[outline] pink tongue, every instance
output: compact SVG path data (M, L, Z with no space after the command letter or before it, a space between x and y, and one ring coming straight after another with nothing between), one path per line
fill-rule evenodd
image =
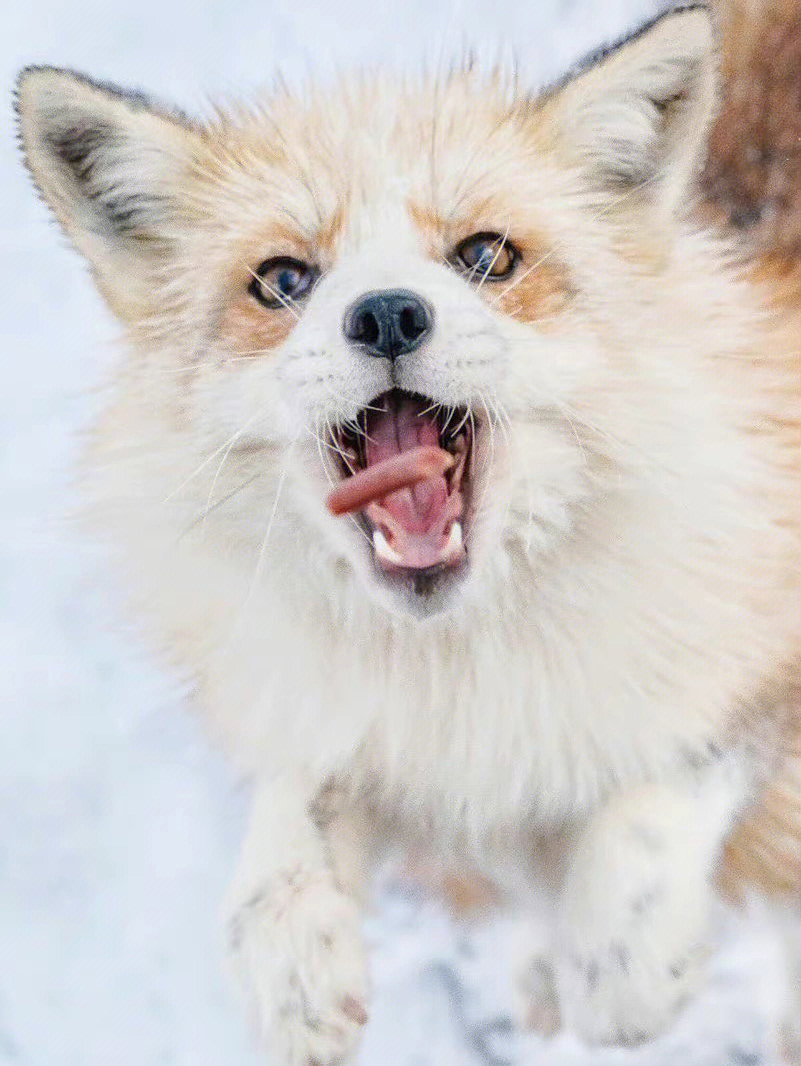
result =
M425 408L422 403L409 398L393 399L389 403L389 410L370 412L367 424L366 463L367 468L381 461L421 445L439 447L439 431L435 419L421 413ZM426 479L409 488L401 489L388 495L381 500L381 507L408 533L425 533L440 520L448 501L447 483L444 476Z

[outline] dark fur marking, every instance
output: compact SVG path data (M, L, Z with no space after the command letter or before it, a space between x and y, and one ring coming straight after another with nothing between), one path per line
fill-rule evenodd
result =
M102 150L113 155L114 149L123 143L120 131L112 123L101 120L82 119L79 109L71 122L68 111L64 116L63 125L59 126L50 118L51 127L42 133L43 143L71 173L87 200L97 205L101 230L108 227L119 236L147 240L153 238L152 225L153 216L163 216L169 205L168 199L155 193L131 194L112 184L103 185L99 154ZM21 125L21 101L22 85L26 77L40 73L62 76L122 103L132 112L147 111L175 124L201 133L201 128L182 111L159 104L143 92L124 90L110 83L95 80L72 70L44 65L29 65L20 72L14 92L13 102L17 118L17 140L24 153ZM25 159L26 168L31 171L30 163ZM42 194L34 175L38 191Z
M738 1047L734 1047L729 1050L732 1063L736 1066L758 1066L761 1061L761 1055Z
M139 194L123 191L118 185L103 183L101 152L112 156L121 139L118 131L110 124L97 122L92 124L74 124L48 131L45 136L45 141L63 165L69 169L86 199L96 204L106 223L121 236L143 235L154 215L163 214L168 200L153 193Z
M628 975L631 959L631 955L629 951L623 943L618 941L610 944L610 953L617 965L619 969L623 974Z
M680 91L662 100L651 97L649 97L649 101L658 112L663 115L676 105L685 101L687 95L684 91Z
M676 980L680 979L686 971L688 966L688 959L683 959L673 964L670 968L671 977Z
M43 138L61 162L66 165L80 184L87 184L93 180L97 153L115 139L115 132L113 128L103 123L95 123L91 125L73 125L48 131Z
M63 76L124 103L133 111L150 111L189 129L197 128L195 122L181 109L165 105L143 91L124 89L110 82L91 78L84 74L69 68L62 68L44 64L31 64L22 69L18 77L15 95L15 108L19 114L19 86L28 75L39 73L47 73Z

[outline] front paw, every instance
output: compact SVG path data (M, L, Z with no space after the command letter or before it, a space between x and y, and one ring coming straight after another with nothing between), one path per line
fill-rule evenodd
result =
M328 872L297 872L285 875L234 911L228 926L236 968L264 1042L280 1066L339 1066L350 1061L366 1020L367 981L366 964L359 928L359 911L355 900L340 890Z
M631 946L623 939L586 947L582 954L577 947L562 963L560 970L560 997L566 1028L580 1035L591 1043L630 1046L652 1039L665 1031L680 1008L697 988L703 968L703 952L698 948L695 954L675 957L667 953L646 952L642 945Z
M564 1026L594 1044L633 1045L649 1040L665 1031L682 1005L694 994L701 980L708 952L703 941L703 928L690 921L682 923L680 914L654 885L608 908L573 907L571 928L565 933L557 971L559 996Z

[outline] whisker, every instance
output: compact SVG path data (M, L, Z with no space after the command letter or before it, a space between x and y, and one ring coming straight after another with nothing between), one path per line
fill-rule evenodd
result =
M511 450L511 420L497 396L493 391L490 396L499 428L503 434L507 449ZM501 525L502 530L506 528L511 504L511 497L507 497L504 513Z
M449 404L447 407L447 413L441 431L442 435L446 434L451 421L456 412L456 406Z
M264 560L266 556L266 549L275 519L280 498L286 478L287 468L285 460L280 474L264 537L259 552L250 591L244 606L246 607L255 589L263 570Z
M322 450L325 443L318 433L314 431L311 427L305 426L306 431L315 439L319 458L322 467L330 486L334 487L334 481L328 464ZM333 448L333 445L328 446Z
M575 424L573 420L570 416L567 410L563 409L563 413L568 423L584 460L586 466L590 466L586 451L580 437Z
M525 549L527 557L530 554L534 526L533 503L532 483L530 477L526 479L527 491L528 515L526 529L526 544Z
M323 458L322 448L325 444L315 432L308 427L305 427L317 441L318 447L318 451L325 473L330 485L333 487L335 483L332 477L329 469ZM350 513L346 516L353 524L360 534L363 537L371 544L370 538L363 528L356 515ZM348 460L339 450L334 443L328 446L341 455L351 473L355 473ZM333 432L327 417L325 423L325 432L334 440Z
M258 478L262 476L261 471L253 474L235 488L216 501L213 505L209 506L189 522L179 534L177 540L178 542L200 523L204 522L206 517L221 507Z
M271 286L247 264L243 261L241 261L252 277L272 295L294 316L297 321L300 321L300 315L292 304L290 300Z
M212 480L210 488L207 497L205 513L209 513L213 496L217 481L225 463L236 441L244 432L246 427L243 427L237 434L232 437L226 450L222 457Z
M568 422L589 470L592 467L576 423L594 435L609 442L616 450L634 452L643 464L638 470L639 476L645 476L650 486L663 495L669 496L663 477L653 472L666 469L667 465L659 460L657 456L645 452L630 441L623 440L589 420L574 406L563 401L550 398L547 405L553 408Z
M549 258L556 253L556 248L552 248L538 260L510 282L499 294L492 302L493 306L497 305L501 299L505 297L525 280L531 273L537 269Z
M477 390L479 398L486 414L486 418L489 434L490 446L484 467L482 471L482 475L486 475L493 467L495 458L495 436L492 413L482 393ZM483 490L477 508L478 512L482 510L484 505L484 501L489 487L489 478L485 476Z
M336 441L336 437L333 432L329 427L328 419L326 422L326 430L329 440L322 439L310 429L306 427L308 433L314 437L318 444L331 450L340 458L351 474L356 472L351 464L350 458L347 454Z
M359 411L364 410L376 413L384 413L385 408L372 405L368 403L361 404L351 398L338 393L332 388L328 382L325 382L325 386L330 395L334 398L341 407L358 407Z
M604 218L616 211L619 206L641 191L662 180L668 172L669 167L665 166L656 171L646 179L633 186L627 191L608 203L605 207L598 212L600 218Z
M507 447L511 447L511 432L512 424L509 416L498 397L493 392L492 399L499 427L504 435L505 440Z
M508 223L503 236L489 266L481 278L477 287L477 291L479 291L489 277L494 266L500 254L503 249L508 238L510 227L510 223Z
M287 473L287 465L289 457L299 438L295 437L285 449L283 455L281 469L271 507L264 536L262 540L256 561L253 576L246 595L239 608L228 638L227 647L231 645L241 624L244 620L247 609L254 595L263 570L267 547L274 523Z
M461 431L469 418L472 419L472 413L468 404L465 414L461 420L459 424L453 431L452 435L457 436Z
M243 434L248 427L256 420L261 412L256 412L248 419L242 427L234 433L232 437L227 440L221 445L196 468L195 471L182 481L179 486L166 496L161 504L166 504L178 494L188 484L205 469L208 464L222 452L229 448L236 439Z
M427 407L419 413L417 417L423 417L429 413L434 412L438 413L442 410L443 404L437 401L434 401Z

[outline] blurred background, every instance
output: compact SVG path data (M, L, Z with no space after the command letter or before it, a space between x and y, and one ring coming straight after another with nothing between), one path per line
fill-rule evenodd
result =
M104 402L105 381L118 358L115 327L89 282L87 272L52 223L23 170L15 138L10 89L20 66L46 62L151 92L196 114L208 98L245 95L272 80L279 68L291 83L364 64L415 69L423 58L440 65L470 46L488 60L516 58L524 82L536 87L556 76L584 52L628 30L655 10L647 0L453 0L241 1L235 5L148 0L42 2L6 6L0 18L0 67L7 92L0 151L0 890L0 1063L40 1066L249 1066L267 1061L255 1051L246 1018L223 975L218 910L243 830L247 796L189 717L186 693L119 618L117 589L102 553L71 528L72 474L84 428ZM376 994L361 1060L362 1066L476 1066L480 1064L768 1066L763 1051L777 947L759 923L721 912L718 954L709 988L664 1041L639 1051L588 1051L567 1036L549 1043L514 1028L512 969L522 944L534 946L538 933L513 914L455 923L435 898L392 869L383 875L366 929L373 951Z

